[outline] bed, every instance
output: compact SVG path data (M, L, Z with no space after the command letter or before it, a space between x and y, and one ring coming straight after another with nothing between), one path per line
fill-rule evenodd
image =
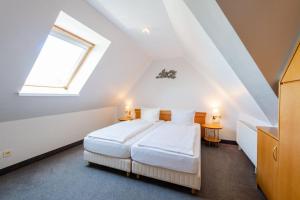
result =
M135 174L149 177L172 183L191 188L193 193L200 189L201 185L201 156L200 149L201 151L200 140L201 136L200 131L201 130L200 125L205 123L205 113L195 112L194 124L188 125L175 124L171 122L165 122L154 130L152 130L145 136L133 145L131 149L132 171ZM161 119L167 121L171 120L171 111L161 111ZM139 110L136 110L137 116L139 116Z
M87 135L84 139L84 160L90 163L93 163L113 168L127 172L127 176L131 171L131 167L132 165L130 155L131 157L131 146L145 135L150 131L162 122L151 122L139 119L136 120L121 122L115 124L95 131Z

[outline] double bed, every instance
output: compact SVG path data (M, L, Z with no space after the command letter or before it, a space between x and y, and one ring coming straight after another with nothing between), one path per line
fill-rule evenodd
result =
M176 116L172 113L172 122L170 122L171 118L171 111L159 111L159 121L148 122L141 118L141 109L135 109L136 120L118 123L112 126L98 130L86 136L84 140L84 158L86 161L114 168L125 171L129 175L130 171L135 174L149 177L176 184L191 188L193 192L200 189L201 183L201 148L200 144L201 132L200 124L204 124L206 113L197 112L193 113L192 124L185 124L175 123Z

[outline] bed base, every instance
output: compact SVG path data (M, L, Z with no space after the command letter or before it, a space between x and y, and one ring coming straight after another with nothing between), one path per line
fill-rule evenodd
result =
M192 193L195 194L199 189L200 191L201 183L201 170L200 166L197 174L193 174L184 172L180 172L168 169L153 166L145 164L140 163L135 161L132 161L132 173L136 174L138 179L140 175L160 180L179 185L187 187L192 189Z
M88 162L97 164L109 167L123 171L125 171L127 176L130 176L131 172L136 174L136 176L139 180L140 175L164 181L182 186L187 187L192 189L192 194L196 194L199 189L200 191L201 183L201 170L200 166L197 174L193 174L184 172L180 172L168 169L153 166L133 161L129 158L120 158L112 157L91 152L84 150L84 160Z
M131 171L131 165L132 163L130 158L119 158L107 156L91 152L84 150L84 159L85 161L109 167L127 172L127 176L129 176Z

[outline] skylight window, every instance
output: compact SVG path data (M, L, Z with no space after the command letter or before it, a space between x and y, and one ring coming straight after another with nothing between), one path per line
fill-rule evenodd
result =
M86 58L91 50L95 45L82 39L74 35L70 34L63 29L56 26L54 26L45 43L24 85L27 86L39 87L62 88L67 89L70 83L78 71L85 58Z
M81 89L91 74L111 42L109 41L61 11L47 38L34 64L31 71L26 80L22 89L19 94L22 95L78 95Z

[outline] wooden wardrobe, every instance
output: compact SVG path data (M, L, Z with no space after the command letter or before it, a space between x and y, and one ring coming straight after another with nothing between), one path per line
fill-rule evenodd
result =
M279 100L279 151L278 174L278 185L276 195L276 199L281 200L300 200L300 49L299 44L286 70L283 75L280 83Z
M279 96L279 134L269 128L263 127L258 127L257 158L257 183L264 193L268 200L300 200L300 47L298 43L297 48L280 81Z

